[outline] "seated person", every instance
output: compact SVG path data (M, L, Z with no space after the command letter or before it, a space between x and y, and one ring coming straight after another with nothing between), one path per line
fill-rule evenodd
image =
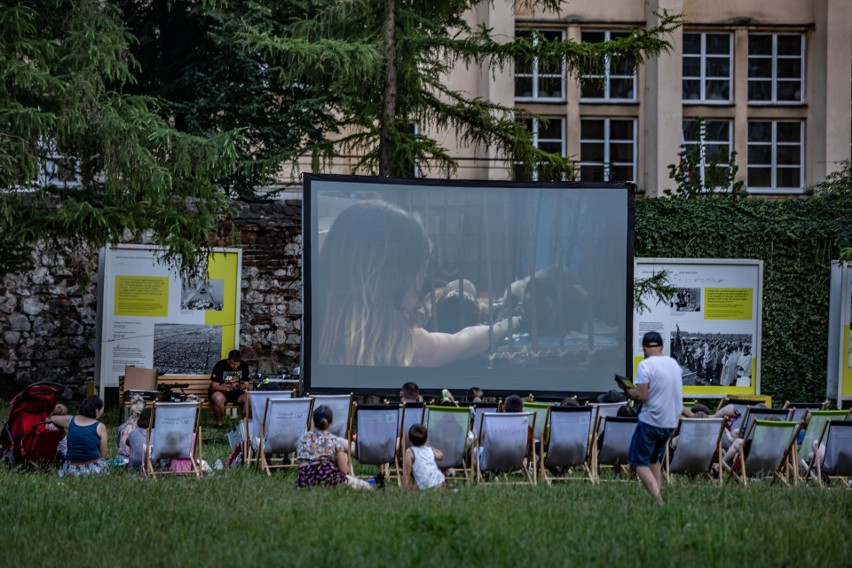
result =
M370 489L369 483L351 476L351 465L345 441L330 432L329 428L333 420L333 410L325 405L321 405L313 411L312 419L313 428L304 434L296 450L298 469L296 485L299 489L315 486L327 486L348 485L355 488Z
M426 445L428 434L427 427L421 424L414 424L409 431L409 438L412 444L405 451L402 485L404 489L408 489L412 475L418 488L422 490L437 488L443 489L445 485L445 476L438 468L436 460L443 460L443 453L438 449Z
M241 358L239 350L231 350L227 359L221 360L215 364L211 373L211 384L207 394L213 409L216 426L222 426L224 414L225 404L244 404L246 397L245 391L249 389L249 367Z
M138 473L145 475L144 458L146 448L147 432L150 423L151 413L151 408L146 407L141 410L136 422L136 427L129 433L125 442L129 459L126 467L128 471Z

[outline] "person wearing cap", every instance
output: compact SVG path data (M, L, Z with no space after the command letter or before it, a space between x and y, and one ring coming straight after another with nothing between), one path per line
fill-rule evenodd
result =
M678 424L682 409L682 371L676 360L663 354L663 340L659 333L652 331L643 336L642 347L645 358L638 366L633 388L624 389L627 396L642 403L637 425L628 454L628 462L633 465L639 478L657 504L662 504L661 490L661 463L667 441Z

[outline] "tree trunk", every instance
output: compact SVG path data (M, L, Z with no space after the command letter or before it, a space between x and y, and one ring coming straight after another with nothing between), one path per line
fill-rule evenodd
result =
M395 36L395 0L385 0L386 16L384 31L384 40L386 51L386 59L382 114L380 118L379 163L379 175L384 176L393 175L391 160L391 154L393 150L393 142L392 131L396 119L397 89L396 49Z

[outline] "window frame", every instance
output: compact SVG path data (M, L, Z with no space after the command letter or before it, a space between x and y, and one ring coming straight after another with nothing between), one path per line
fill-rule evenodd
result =
M543 97L539 95L540 80L545 79L552 79L556 77L556 73L548 73L542 74L539 70L539 58L534 56L531 65L532 68L530 73L517 73L517 65L513 70L513 78L514 88L517 89L517 81L518 77L530 78L532 86L532 94L529 96L522 96L514 95L514 100L520 102L564 102L566 99L566 66L564 61L562 62L559 73L560 89L560 97L554 97L551 96ZM519 32L527 32L531 35L537 33L544 35L549 33L559 35L561 41L565 40L566 35L564 30L541 28L526 28L522 27L516 29L515 34L517 38ZM534 44L538 41L534 38Z
M697 123L699 119L685 117L682 121L682 143L681 148L685 151L692 147L698 147L699 164L701 179L701 184L702 192L708 191L705 185L705 172L708 163L706 149L707 145L720 146L727 145L728 155L729 159L734 150L734 143L733 139L734 127L734 120L729 118L722 118L704 119L703 122L706 128L703 129L704 135L699 134L699 139L695 141L687 140L686 137L687 126L693 123ZM706 137L707 127L707 123L721 122L728 124L728 136L727 141L713 140L708 141ZM721 187L715 187L711 189L715 192L731 192L733 189L733 184L725 188ZM729 170L731 166L730 160L724 164ZM723 165L720 161L719 166Z
M602 181L607 182L611 181L611 171L614 166L627 166L631 167L634 179L617 181L636 181L638 162L638 120L634 117L625 117L611 116L607 117L593 116L580 116L580 149L578 165L578 177L582 180L583 167L601 168L604 174ZM631 142L633 150L631 163L610 161L612 143L625 143L629 141L622 139L612 139L610 133L610 124L612 120L631 122L633 135ZM604 150L604 162L583 160L583 143L602 143ZM583 121L603 121L604 139L595 139L583 138Z
M770 164L752 164L749 155L746 161L746 180L747 192L755 194L803 194L805 190L805 166L805 138L806 132L804 120L794 119L754 119L747 121L749 125L753 123L766 122L771 123L771 140L767 142L753 142L747 137L747 149L756 146L769 146L771 153ZM795 168L777 164L778 146L792 146L796 144L785 142L777 142L777 125L781 123L795 123L799 125L799 166L799 186L794 188L790 187L779 188L777 185L778 169L793 169ZM754 187L749 184L751 167L770 167L771 177L771 187Z
M530 122L530 133L532 137L532 142L534 147L539 148L542 141L549 142L556 142L556 139L547 138L543 139L539 136L539 127L540 121L545 120L549 122L555 121L559 121L560 125L560 155L566 158L567 148L567 118L564 116L531 116L517 119L520 121ZM513 167L513 179L517 181L539 181L539 171L537 165L531 169L531 174L528 180L519 178L516 174L516 170ZM514 165L521 164L515 160Z
M700 73L698 77L688 76L682 73L682 94L681 98L684 105L731 105L734 100L734 67L735 63L734 56L734 34L730 32L698 31L685 31L684 35L690 34L700 36L700 49L699 54L682 52L682 66L686 57L698 57L700 62ZM727 35L729 42L728 56L729 69L727 78L729 95L727 99L707 99L707 83L712 80L719 81L726 79L722 77L707 77L707 59L711 58L722 59L721 55L715 54L707 55L707 35L717 35ZM699 80L699 99L686 99L684 85L687 80Z
M603 75L580 75L579 82L580 102L585 103L611 103L615 104L636 103L638 100L638 69L634 68L632 73L629 77L632 82L632 98L614 98L610 95L611 87L611 81L614 77L617 79L624 79L628 77L624 75L614 75L612 72L612 60L607 56ZM604 90L603 97L598 98L590 97L583 96L583 83L590 80L596 81L603 80ZM604 33L604 42L612 40L612 34L621 34L630 35L630 30L585 28L581 30L581 42L584 33Z
M772 52L769 56L763 55L752 55L748 47L746 53L747 72L746 83L746 96L749 105L761 106L778 105L806 105L806 46L806 33L770 32L749 32L748 37L748 44L751 45L752 38L756 36L770 36L772 40ZM800 73L798 79L800 86L800 98L796 100L778 100L778 67L779 59L798 59L800 63ZM798 56L778 55L778 40L779 36L797 36L800 41L800 51ZM751 63L753 59L763 60L771 58L771 77L767 79L751 76ZM769 82L771 86L771 95L770 100L752 99L749 91L752 81ZM783 78L779 80L790 81L790 78Z

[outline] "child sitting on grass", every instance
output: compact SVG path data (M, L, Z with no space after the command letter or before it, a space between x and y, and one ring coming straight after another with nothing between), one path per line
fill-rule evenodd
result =
M128 435L126 442L127 452L129 459L127 466L127 470L131 472L136 472L145 475L144 458L146 448L147 430L150 422L151 410L148 406L141 410L137 420L136 426Z
M404 488L408 489L412 475L418 488L422 490L434 488L445 489L445 477L438 467L436 461L443 459L443 453L438 449L425 445L428 435L427 426L416 424L409 429L409 438L412 445L406 449L402 484Z

